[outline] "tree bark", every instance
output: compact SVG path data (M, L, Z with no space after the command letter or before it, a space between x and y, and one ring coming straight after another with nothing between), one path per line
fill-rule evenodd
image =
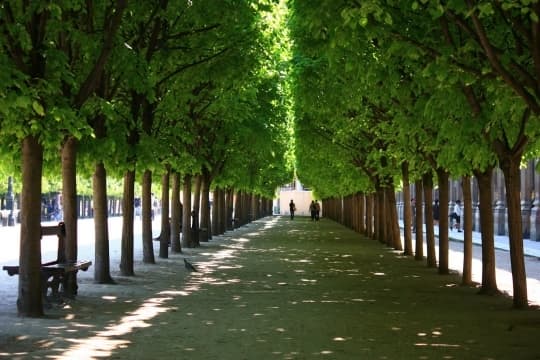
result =
M175 171L172 174L172 183L171 206L171 235L170 239L171 243L171 253L181 253L182 249L180 240L182 219L182 215L180 197L180 189L181 185L180 174Z
M417 180L415 183L415 194L414 215L415 239L415 260L423 260L424 257L423 252L423 205L422 207L423 199L423 184L421 180Z
M234 223L233 225L235 229L236 228L240 226L241 222L243 208L242 207L242 203L243 195L242 191L237 191L236 194L235 198L234 213L233 217Z
M93 208L95 232L95 254L94 281L101 284L114 283L113 279L111 278L110 271L109 243L108 228L107 200L106 171L103 162L99 161L95 166L95 170L93 176L93 188L94 208Z
M522 309L528 307L528 301L526 277L522 231L520 193L520 187L521 183L520 174L520 164L522 156L522 152L514 153L498 153L501 170L503 171L505 180L508 220L510 254L513 284L513 304L515 308Z
M166 165L165 173L162 176L162 209L161 228L162 226L160 237L159 258L168 258L168 250L170 238L170 207L169 194L170 172L170 166Z
M134 276L134 198L135 176L135 170L127 170L124 175L124 182L122 208L123 212L122 223L121 249L120 270L122 276Z
M203 171L201 187L201 212L200 225L201 223L200 241L205 242L209 241L211 238L211 233L210 210L210 198L209 194L210 188L210 175Z
M380 184L375 186L376 188L376 197L375 220L375 225L376 239L382 243L386 243L386 233L384 223L385 225L384 202L384 191Z
M219 218L218 227L219 234L224 234L226 230L226 221L227 213L226 206L227 208L226 201L225 190L220 188L219 193L219 209L218 213Z
M193 192L192 213L193 217L192 222L195 222L192 231L192 242L194 247L200 247L200 239L199 237L201 225L200 222L200 215L201 193L201 189L202 175L196 175L194 180Z
M183 179L183 206L182 229L182 246L185 248L190 248L194 247L191 231L191 219L192 213L191 189L192 175L186 174Z
M234 229L233 224L233 215L234 207L233 209L234 203L234 193L235 193L234 189L230 188L227 190L226 199L226 206L227 208L226 221L227 226L226 227L227 230L232 230Z
M472 235L472 203L471 180L470 176L463 176L462 179L463 205L464 206L463 223L464 240L463 257L462 285L470 285L473 283L472 278L472 252L473 248Z
M395 186L391 182L386 189L386 193L387 203L388 208L387 211L389 224L388 235L391 239L393 248L398 251L402 251L403 249L400 233L397 211L395 195Z
M142 185L142 234L143 256L143 263L148 264L154 264L155 262L152 233L152 213L153 209L152 198L152 172L149 170L145 170L143 174Z
M62 147L61 151L62 173L62 192L63 214L63 220L65 224L66 233L65 242L65 253L67 262L73 262L77 260L78 256L78 225L76 173L77 141L74 137L68 137ZM77 284L77 277L75 272L66 273L66 286L64 290L65 296L72 298L77 294L78 287Z
M373 193L371 193L366 195L366 234L369 238L374 239L373 220L374 207L373 200Z
M28 136L22 140L22 178L21 211L20 244L18 298L17 303L18 315L26 317L40 317L44 315L41 285L41 208L35 204L41 204L41 185L43 158L43 148L39 143L37 137Z
M433 200L432 196L433 192L433 175L431 171L423 175L422 179L422 183L424 198L424 202L426 205L425 213L426 223L425 225L426 229L426 240L427 262L427 266L435 268L437 264L435 242L434 228L433 211Z
M404 215L404 255L409 256L413 256L412 237L411 207L410 196L410 188L409 175L408 162L403 162L401 167L402 173L403 189Z
M495 245L494 244L494 218L492 206L493 202L492 197L492 178L493 168L490 167L483 171L475 171L474 173L478 183L479 195L479 204L482 247L482 281L480 293L490 295L500 293L497 287L496 278Z
M358 197L358 213L359 229L359 233L366 235L366 210L365 212L366 206L366 198L365 193L361 192Z
M439 265L438 270L439 274L449 274L449 249L448 226L448 222L449 186L448 182L449 178L449 174L443 169L437 169L439 191L440 203L439 248Z

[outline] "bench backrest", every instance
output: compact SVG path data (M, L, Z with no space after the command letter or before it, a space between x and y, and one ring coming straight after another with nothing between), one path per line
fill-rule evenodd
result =
M41 237L46 236L51 236L56 235L58 238L58 243L57 262L62 263L66 262L65 247L65 241L66 231L64 221L57 224L59 225L45 226L41 226Z

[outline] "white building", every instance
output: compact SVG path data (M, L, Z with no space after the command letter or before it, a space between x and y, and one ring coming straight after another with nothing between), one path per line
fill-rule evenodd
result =
M273 207L275 215L290 215L289 208L289 204L292 199L297 209L295 215L300 216L310 216L309 206L312 200L314 200L311 189L304 188L298 180L295 180L294 182L278 189L278 197L274 201ZM322 215L322 208L321 210L321 217Z

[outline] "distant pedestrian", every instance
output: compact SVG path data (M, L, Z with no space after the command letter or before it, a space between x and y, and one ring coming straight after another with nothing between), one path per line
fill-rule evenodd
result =
M320 209L321 211L320 203L318 203L318 200L315 200L316 215L315 217L316 221L319 221L320 215Z
M457 230L459 232L461 232L460 222L462 213L461 208L461 202L458 198L455 203L453 210L453 211L450 215L451 221L453 220L455 221L454 226ZM452 230L452 226L451 225L450 230Z
M437 199L436 199L433 206L433 219L434 225L437 225L438 227L440 215L439 203L439 200Z
M312 200L312 201L309 208L311 217L312 222L313 221L315 221L316 217L316 208L315 201Z
M290 219L293 220L294 218L294 214L296 210L296 208L295 204L291 198L290 204L289 202L290 215Z

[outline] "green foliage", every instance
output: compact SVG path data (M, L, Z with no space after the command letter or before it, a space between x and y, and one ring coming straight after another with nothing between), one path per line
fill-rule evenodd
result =
M298 171L301 181L315 188L334 189L336 195L341 193L325 173L327 166L337 173L335 163L353 165L373 181L399 176L399 164L406 160L411 166L411 178L417 178L427 170L425 165L446 169L457 176L493 165L495 158L490 144L496 139L505 139L510 147L519 140L522 119L527 108L535 109L538 97L531 98L533 81L516 85L500 77L501 73L489 60L480 44L471 20L474 13L488 32L488 40L500 55L501 65L513 74L518 64L522 75L532 74L531 57L524 32L532 24L529 14L534 12L530 3L486 1L470 8L462 1L441 2L437 1L372 1L336 3L317 1L312 2L290 1L293 14L290 25L295 46L294 61L294 92L298 139L297 143ZM321 168L318 154L321 143L341 150L326 155L333 163ZM534 139L538 136L538 117L532 116L525 126L526 134Z

